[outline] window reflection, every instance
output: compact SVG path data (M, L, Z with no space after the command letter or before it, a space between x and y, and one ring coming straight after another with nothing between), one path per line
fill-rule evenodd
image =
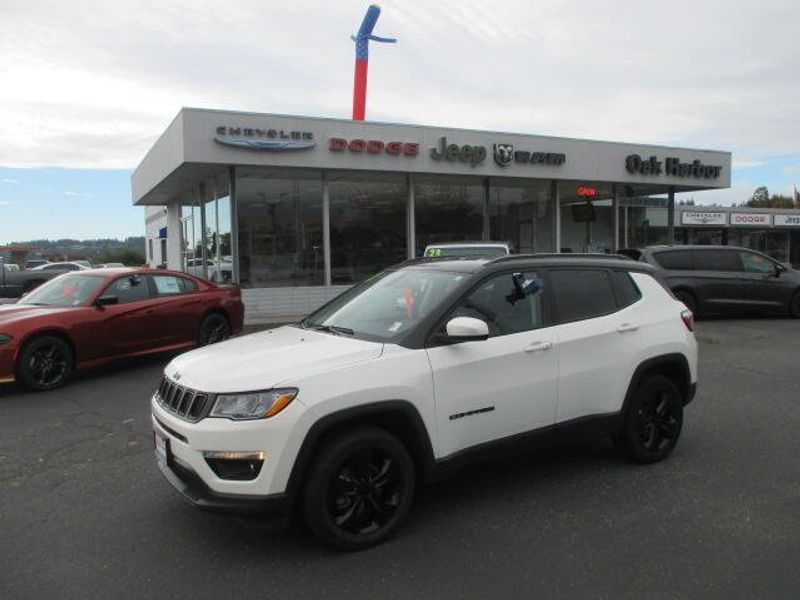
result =
M287 177L288 172L276 173L265 171L242 172L237 178L238 232L240 280L242 287L264 287L320 285L324 283L324 266L322 242L322 185L320 171L294 171ZM226 256L225 240L221 235L220 246L222 256Z
M492 240L510 242L514 253L553 252L553 211L551 206L550 181L542 181L523 186L507 186L491 184L489 197L490 235Z
M406 210L408 193L405 176L371 173L366 175L346 174L332 176L329 182L331 243L331 279L333 284L355 283L391 265L405 260L407 256L406 237Z
M485 193L484 185L479 178L429 177L415 177L414 182L415 200L416 256L423 256L425 247L431 244L450 242L477 241L482 240L483 224L483 208Z

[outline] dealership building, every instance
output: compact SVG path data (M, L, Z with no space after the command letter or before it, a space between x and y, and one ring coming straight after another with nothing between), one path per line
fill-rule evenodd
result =
M182 109L132 175L133 204L146 207L147 262L208 276L221 274L241 285L249 318L278 319L303 315L349 286L394 263L421 255L428 244L470 240L509 241L515 252L614 252L617 248L663 243L724 243L757 247L789 262L800 247L800 212L675 206L675 194L730 187L732 158L728 152L486 131L199 109Z

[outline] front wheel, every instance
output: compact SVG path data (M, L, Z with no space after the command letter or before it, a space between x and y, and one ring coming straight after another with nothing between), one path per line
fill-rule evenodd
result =
M229 338L231 333L230 326L226 317L219 313L211 313L204 318L200 326L198 333L198 345L204 346L223 341Z
M16 371L18 380L26 387L35 391L46 391L63 386L68 379L72 369L73 361L72 351L68 343L60 337L49 335L42 335L28 342L22 350L17 361Z
M393 435L376 427L362 427L332 438L320 448L305 485L302 508L307 523L312 532L322 540L342 550L360 550L381 543L394 533L409 511L414 496L415 478L413 462L405 446Z
M651 463L661 461L669 455L676 445L682 429L683 415L683 402L677 387L670 379L661 375L653 375L646 378L638 387L626 412L623 428L613 441L632 460L642 463Z

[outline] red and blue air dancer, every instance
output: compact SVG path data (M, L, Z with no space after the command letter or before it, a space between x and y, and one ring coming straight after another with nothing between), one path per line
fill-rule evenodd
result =
M371 35L380 14L380 8L376 5L370 5L357 34L351 37L356 45L356 53L353 100L353 114L352 119L361 121L365 119L366 96L368 61L369 40L387 43L394 43L398 40L391 38L384 38Z

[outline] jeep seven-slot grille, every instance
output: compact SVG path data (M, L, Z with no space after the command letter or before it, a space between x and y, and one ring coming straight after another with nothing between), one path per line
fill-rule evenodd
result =
M157 391L157 401L166 410L182 419L189 421L196 421L203 417L207 408L208 402L208 394L200 392L187 388L178 385L164 377L161 382Z

